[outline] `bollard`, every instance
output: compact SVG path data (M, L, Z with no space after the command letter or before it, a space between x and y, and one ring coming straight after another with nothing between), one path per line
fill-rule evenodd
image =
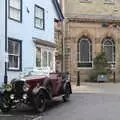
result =
M77 86L80 86L80 71L77 71Z
M115 72L113 72L113 82L115 83L116 82L115 77Z

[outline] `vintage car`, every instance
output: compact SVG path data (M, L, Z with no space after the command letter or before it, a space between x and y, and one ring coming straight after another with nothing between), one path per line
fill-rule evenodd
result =
M33 107L36 112L41 112L45 111L47 102L52 99L59 96L62 96L64 103L66 100L67 102L69 98L71 93L72 93L71 86L70 82L68 78L68 74L66 73L54 73L54 72L47 74L38 70L34 70L27 72L27 74L21 75L23 76L18 78L20 79L16 79L12 80L10 84L4 85L3 89L1 89L0 96L0 108L2 112L8 112L13 106L17 106L18 103L23 103Z

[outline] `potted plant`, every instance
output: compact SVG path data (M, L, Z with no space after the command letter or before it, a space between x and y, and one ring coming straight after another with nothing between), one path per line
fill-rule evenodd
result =
M93 61L94 63L94 70L93 70L97 78L97 80L98 82L103 81L108 81L107 73L108 73L109 68L106 57L105 58L105 54L103 51L101 52L95 57Z

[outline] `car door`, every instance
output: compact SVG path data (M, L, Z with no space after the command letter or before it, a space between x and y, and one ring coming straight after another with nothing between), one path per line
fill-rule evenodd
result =
M53 94L54 96L58 95L59 91L61 87L62 83L61 80L62 82L62 76L57 73L55 73L53 74L52 72L51 76L51 80L53 87Z
M55 82L56 86L55 95L59 95L59 93L62 83L62 77L59 73L57 76L57 78Z

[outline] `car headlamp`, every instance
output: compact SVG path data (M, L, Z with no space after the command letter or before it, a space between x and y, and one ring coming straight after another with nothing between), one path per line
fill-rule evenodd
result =
M22 98L23 96L23 99L27 99L27 94L23 94Z
M24 93L25 92L27 92L28 91L30 87L29 84L25 83L23 86Z
M15 96L13 95L15 94L11 94L10 96L10 100L11 98L13 100Z
M4 89L7 91L11 91L12 89L12 85L10 84L6 84L5 86L4 84Z

